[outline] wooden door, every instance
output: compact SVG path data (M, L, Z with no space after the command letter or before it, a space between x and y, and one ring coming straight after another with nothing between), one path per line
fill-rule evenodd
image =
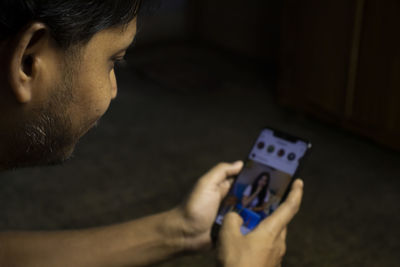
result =
M370 0L365 3L362 35L360 45L360 52L353 106L351 112L351 121L359 130L383 143L400 148L400 101L400 2L396 0L376 1Z
M331 117L342 118L345 112L345 102L349 68L349 61L352 45L355 8L355 0L306 0L302 1L288 0L285 3L283 20L279 91L282 101L306 108L313 111L324 112ZM293 103L293 101L300 101L303 103Z

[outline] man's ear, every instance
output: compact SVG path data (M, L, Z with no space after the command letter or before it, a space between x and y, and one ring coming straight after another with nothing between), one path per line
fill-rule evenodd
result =
M27 103L31 101L33 92L38 85L38 81L39 77L42 72L43 63L41 57L43 50L48 48L48 41L50 36L50 32L46 25L38 22L35 22L30 24L22 31L16 37L10 57L9 66L9 81L11 86L12 92L19 103Z

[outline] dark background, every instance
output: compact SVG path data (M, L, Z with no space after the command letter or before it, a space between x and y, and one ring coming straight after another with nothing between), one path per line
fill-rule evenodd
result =
M400 183L399 124L400 46L398 33L400 4L395 0L382 1L362 0L319 1L221 0L215 1L165 0L156 2L140 17L140 29L135 46L129 52L127 66L118 69L119 95L97 128L84 137L78 146L73 159L62 166L34 168L3 173L0 180L0 230L47 230L85 228L129 220L172 208L180 202L198 178L217 162L244 159L261 127L268 125L311 140L315 147L301 173L305 183L305 194L301 211L289 226L288 249L283 266L399 266ZM206 251L177 259L160 266L209 266L215 263L215 251Z

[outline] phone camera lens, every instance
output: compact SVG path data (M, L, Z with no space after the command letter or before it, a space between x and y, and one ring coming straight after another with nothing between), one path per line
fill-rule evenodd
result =
M264 142L260 142L260 144L259 142L257 146L258 148L259 149L263 149L265 146Z
M294 153L290 153L288 156L288 160L292 161L295 160L296 156L296 154Z
M269 145L271 146L268 146L267 151L269 153L273 153L275 151L275 147L273 145Z
M285 154L286 153L284 149L280 149L278 152L278 156L281 157L283 157Z

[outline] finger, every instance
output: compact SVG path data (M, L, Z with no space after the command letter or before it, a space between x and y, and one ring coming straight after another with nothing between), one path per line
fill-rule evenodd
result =
M242 161L238 161L232 164L228 163L221 163L212 168L209 172L205 174L201 180L203 182L204 182L208 184L214 183L215 184L219 184L224 181L229 177L236 175L239 173L243 166L243 162Z
M229 212L229 213L225 215L220 233L222 239L223 239L230 236L233 237L242 236L242 235L240 231L240 227L242 226L243 222L242 218L236 213L234 212Z
M219 184L219 188L221 197L221 199L225 198L229 191L229 190L231 187L233 183L233 179L228 179L223 182Z
M282 231L279 238L284 241L286 240L287 234L287 227L285 227Z
M263 221L260 228L268 230L268 232L273 233L280 234L283 230L293 218L298 211L300 207L301 202L303 193L303 181L299 179L293 183L292 188L287 198L279 207L275 212Z
M280 256L283 257L286 253L287 246L286 245L286 240L287 232L286 227L281 233L279 237L280 249Z

